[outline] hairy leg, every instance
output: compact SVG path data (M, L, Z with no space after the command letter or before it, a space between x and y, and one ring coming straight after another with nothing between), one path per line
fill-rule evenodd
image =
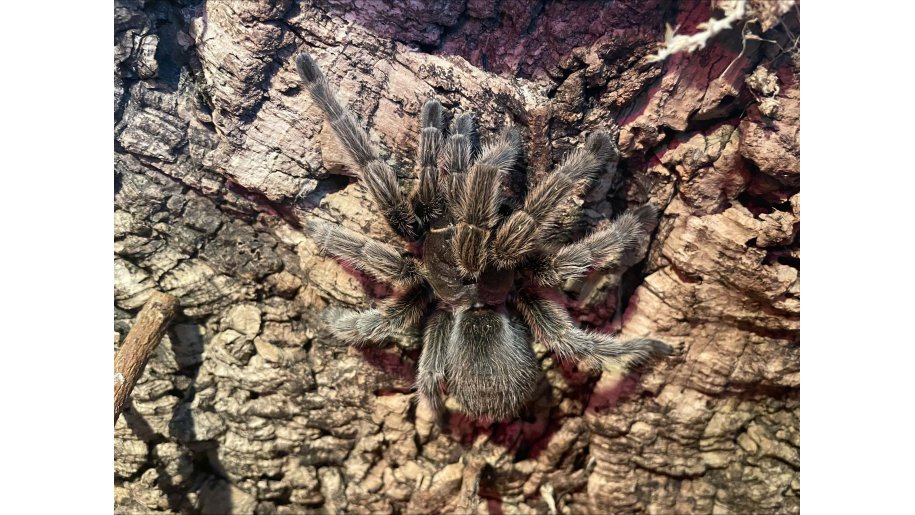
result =
M656 340L640 338L621 342L616 336L590 331L584 331L576 327L570 316L562 306L551 300L528 294L518 298L517 305L525 320L537 339L562 359L583 362L602 368L610 364L617 364L626 369L645 362L654 357L670 354L673 350L671 346Z
M625 212L612 222L607 228L597 231L574 243L562 247L552 256L543 257L535 275L535 280L542 286L557 286L566 280L581 277L591 268L615 265L625 268L639 261L643 256L643 249L657 222L657 208L650 205L644 205L636 209Z
M453 325L453 317L450 312L439 308L427 321L423 338L423 347L418 366L416 385L419 401L424 402L437 413L443 409L441 398L442 385L446 378L447 357L449 341Z
M445 209L444 187L441 180L438 167L438 159L444 142L441 104L435 100L429 100L424 104L421 114L421 130L417 151L418 183L415 190L411 194L410 199L413 210L422 228L428 227L430 221L442 215Z
M359 311L342 308L328 308L322 316L330 331L339 340L352 345L379 344L396 332L405 330L419 323L429 301L427 292L422 288L415 288L407 292L381 301L377 308Z
M474 121L471 115L466 112L455 117L452 121L448 137L445 142L440 155L440 166L445 175L444 181L447 187L446 196L446 201L449 206L454 206L455 199L459 198L461 186L463 185L464 177L471 164L476 138Z
M296 57L296 64L298 72L316 105L323 111L345 152L361 171L361 179L393 230L408 241L414 241L417 237L416 219L408 203L400 189L395 173L385 162L380 159L366 132L356 122L353 116L336 99L324 75L312 57L304 52Z
M607 132L597 132L588 137L584 148L580 148L567 155L559 167L536 184L527 195L521 209L512 213L498 229L493 242L492 255L495 264L501 268L510 268L514 266L537 247L551 225L556 223L560 205L571 196L580 193L584 184L592 179L596 173L618 158L616 145Z
M487 259L487 248L491 232L499 218L498 213L501 189L501 175L498 168L492 165L477 162L466 175L458 197L453 207L456 226L452 240L452 249L457 263L463 274L472 277L477 277L485 266Z
M456 203L453 207L456 226L452 242L454 255L461 270L467 276L476 277L482 272L487 262L487 249L492 229L499 220L499 206L501 201L503 178L514 165L520 151L518 138L512 130L503 132L484 147L478 158L464 178Z
M521 152L521 143L520 136L517 129L511 127L503 130L496 136L483 145L481 150L476 160L476 163L482 163L496 167L500 173L507 173L514 167Z
M377 279L396 285L409 286L418 284L423 280L419 263L411 256L401 254L395 247L377 241L373 239L330 223L311 219L306 226L307 233L313 237L321 251L336 257L356 268L371 275Z

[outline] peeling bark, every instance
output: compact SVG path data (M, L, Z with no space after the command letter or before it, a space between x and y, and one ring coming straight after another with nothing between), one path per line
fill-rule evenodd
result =
M766 2L749 2L759 40L741 41L741 25L716 37L704 50L650 63L668 21L687 33L714 14L704 0L680 2L438 2L435 7L386 0L307 2L117 0L115 7L115 343L154 290L178 297L182 312L157 348L115 428L115 506L117 512L262 513L427 513L445 511L491 513L798 512L800 491L800 250L799 123L800 81L797 9L773 11ZM626 208L649 201L665 208L644 264L624 274L602 270L567 288L576 317L585 325L668 341L681 349L678 355L631 376L574 369L535 345L546 376L542 393L518 422L484 425L454 414L442 423L409 402L419 344L408 335L387 349L355 349L333 344L320 332L319 313L330 304L369 306L386 289L351 276L333 260L322 258L300 229L309 217L320 217L380 239L392 238L346 164L320 114L301 89L291 57L304 48L311 52L410 188L415 178L412 165L421 102L434 95L449 109L476 112L483 137L510 123L520 127L526 146L525 165L535 174L545 173L587 133L616 121L621 127L622 173L618 180L599 179L583 204L569 206L582 220L568 238L580 236ZM518 174L512 191L519 195L527 179Z

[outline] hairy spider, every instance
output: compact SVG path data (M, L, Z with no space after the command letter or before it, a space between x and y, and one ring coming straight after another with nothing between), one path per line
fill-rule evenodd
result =
M614 362L626 368L672 351L666 343L648 339L618 340L615 336L578 329L563 305L548 292L569 279L583 277L591 268L609 265L630 266L637 261L656 224L657 210L648 204L622 214L607 227L573 243L559 247L550 241L551 232L561 228L560 205L573 195L581 194L595 174L616 169L618 154L615 138L604 132L592 133L583 147L568 154L556 169L533 185L520 206L503 216L503 183L521 153L518 132L509 128L478 149L472 116L463 113L454 117L447 137L444 132L442 104L430 99L421 111L421 132L417 151L418 185L407 197L400 188L395 173L382 159L352 115L339 103L314 59L304 52L296 58L297 69L312 98L325 115L347 155L360 170L359 178L394 232L411 244L412 254L325 221L310 221L306 228L321 250L396 288L394 294L366 311L330 308L324 316L333 335L350 344L381 343L393 333L424 323L423 342L416 383L419 398L438 412L442 409L441 397L447 390L468 416L498 420L516 416L534 392L542 373L530 344L534 337L560 357L600 367Z

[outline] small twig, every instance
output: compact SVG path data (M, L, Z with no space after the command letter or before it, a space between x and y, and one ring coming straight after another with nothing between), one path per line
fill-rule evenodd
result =
M171 295L159 292L153 292L138 316L132 328L124 340L114 360L114 420L115 424L126 403L128 398L141 375L149 358L162 338L168 325L175 316L178 305L178 299Z
M648 57L649 62L656 62L663 61L671 55L682 52L691 53L704 48L709 40L721 32L730 29L734 23L742 19L746 11L746 0L736 0L730 7L724 18L720 19L712 18L697 25L698 32L691 35L676 34L677 28L672 28L668 23L665 34L665 40L657 54Z
M549 511L550 515L555 515L558 513L555 499L554 494L554 489L551 484L546 483L541 486L540 491L541 496L547 504Z
M751 20L744 23L742 31L742 47L740 52L729 64L722 73L717 77L720 79L726 76L726 75L733 65L743 56L746 49L746 43L748 39L752 39L749 36L749 25Z
M482 456L474 454L464 464L464 469L462 475L462 483L457 498L456 512L477 515L480 497L479 496L479 487L483 471L487 464Z

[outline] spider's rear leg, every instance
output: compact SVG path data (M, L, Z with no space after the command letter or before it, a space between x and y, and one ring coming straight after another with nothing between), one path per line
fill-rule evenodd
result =
M416 384L417 392L420 401L426 403L435 413L440 413L443 407L441 397L442 393L442 385L446 378L448 347L453 325L453 316L447 310L437 310L426 322L423 338L423 346L418 365Z
M552 256L541 256L535 266L534 278L542 286L558 286L567 280L582 277L590 268L614 265L624 268L631 266L644 257L644 250L651 233L656 228L658 211L654 206L644 205L636 209L625 212L616 219L606 228L595 232L576 242L562 247Z
M670 345L656 340L640 338L624 341L620 341L616 336L578 329L564 307L551 300L528 293L519 297L517 305L525 320L537 339L562 359L585 362L593 366L603 368L611 364L617 364L627 370L652 358L670 354L674 351Z
M323 221L310 220L306 226L306 231L313 237L321 251L341 259L356 268L371 275L377 279L396 285L407 286L417 285L423 281L420 266L413 257L401 254L393 246L382 243L363 235Z
M565 157L560 166L537 183L527 195L521 209L514 212L502 223L496 232L492 247L492 256L495 264L502 269L513 267L540 244L551 226L557 223L561 204L574 194L578 194L597 172L615 163L618 158L616 144L607 132L597 132L588 137L584 148L577 149Z
M416 217L401 190L394 172L378 155L377 149L372 144L365 130L360 127L351 113L338 102L324 75L312 57L306 53L301 53L295 58L298 72L316 105L322 110L335 133L345 153L361 170L360 178L391 227L397 234L409 241L415 241L418 236Z
M330 332L341 341L353 345L380 344L397 332L403 331L419 323L429 303L428 293L425 288L418 287L379 302L378 308L359 311L342 308L329 308L323 313L322 317Z

